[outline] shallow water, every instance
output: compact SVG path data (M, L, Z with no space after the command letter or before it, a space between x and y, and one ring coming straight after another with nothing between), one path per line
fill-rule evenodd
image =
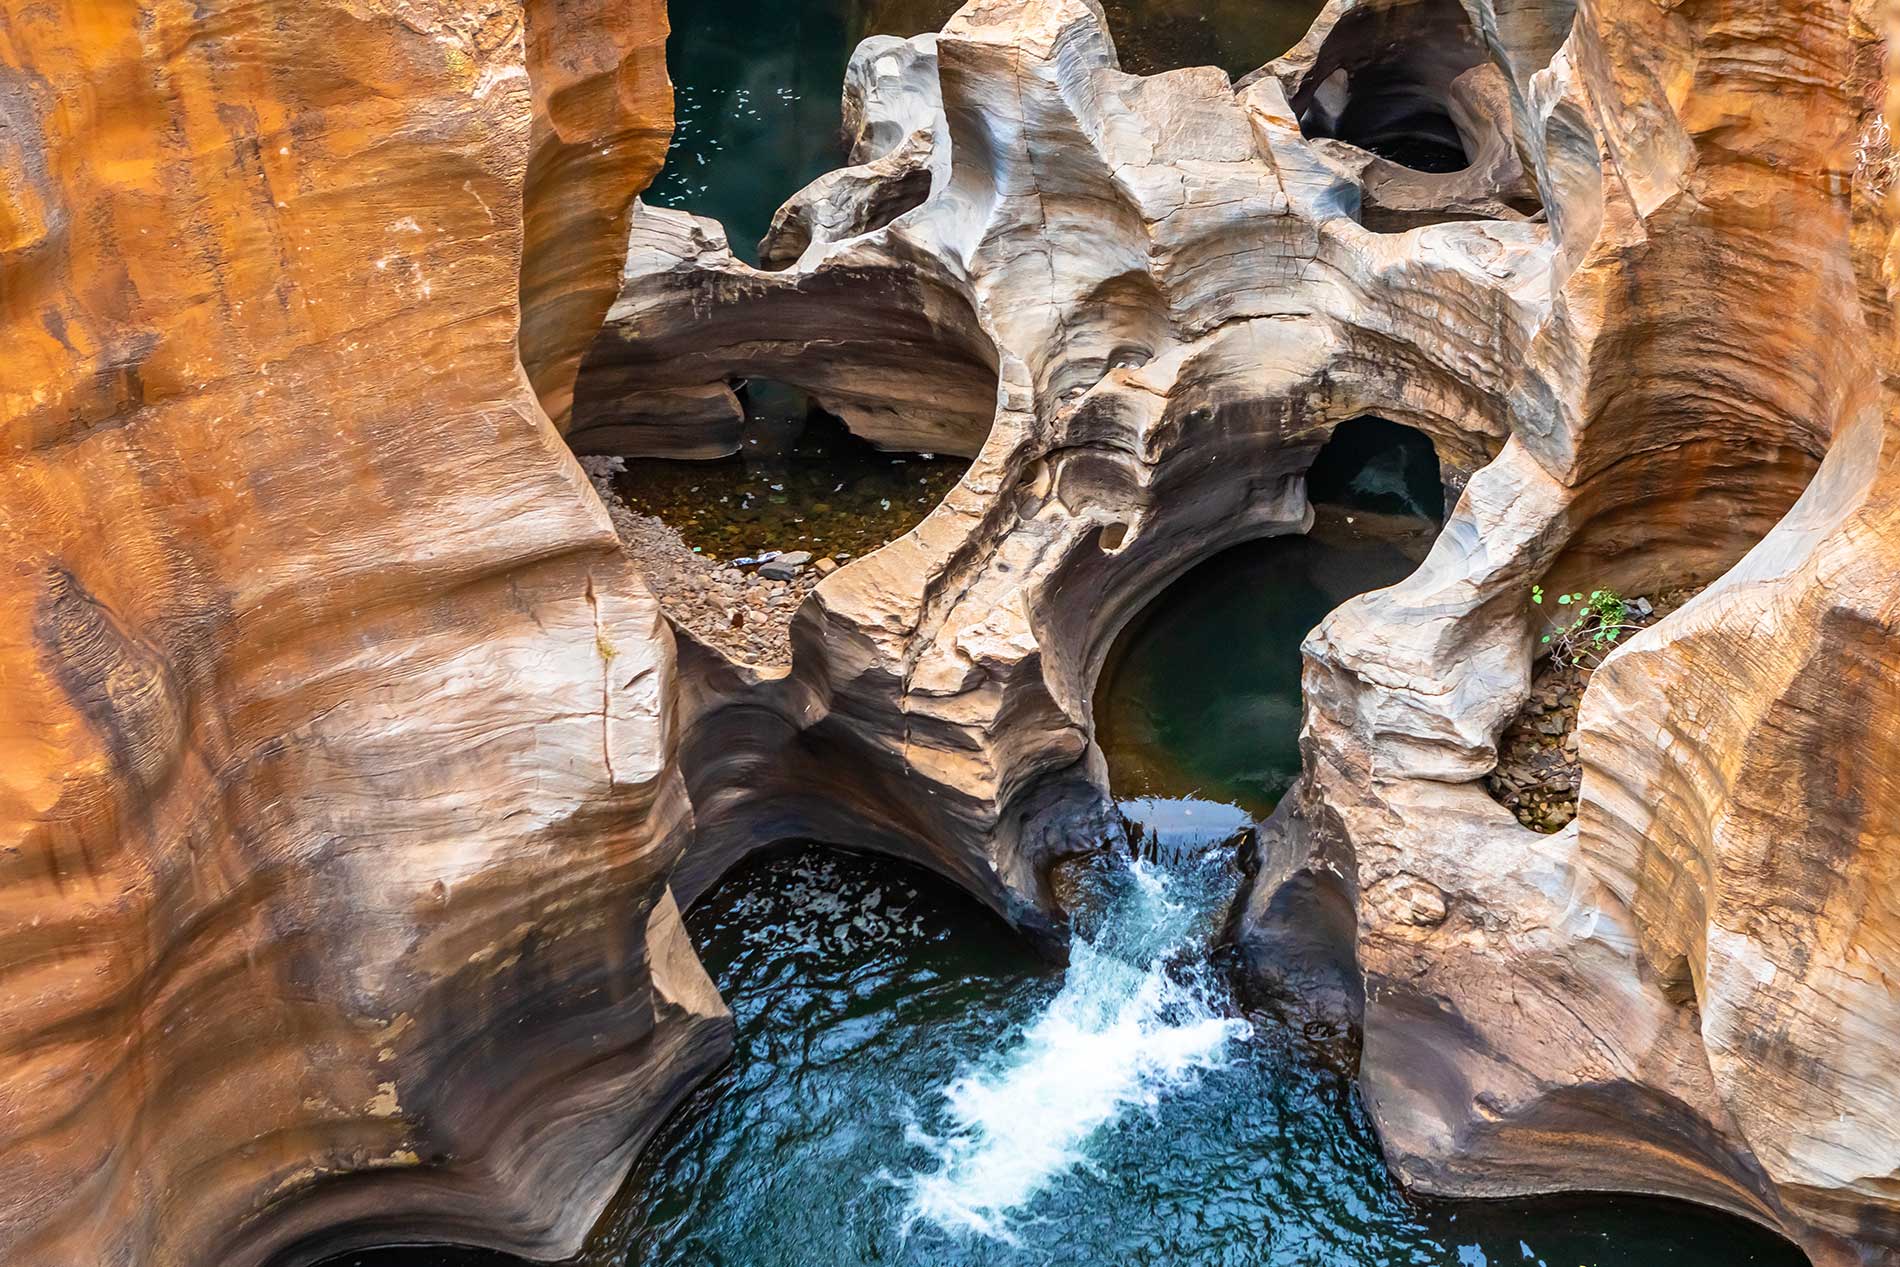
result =
M840 420L808 405L803 396L773 385L754 382L744 390L747 414L738 455L708 462L629 458L626 471L615 477L615 488L635 511L659 518L679 531L685 542L710 558L727 559L798 550L843 559L864 555L920 523L968 470L968 459L885 452L852 435Z
M1261 541L1217 556L1169 589L1121 638L1095 702L1112 781L1124 811L1156 846L1146 862L1104 847L1057 869L1056 893L1074 918L1068 968L1047 968L986 912L938 879L892 862L812 847L772 853L739 868L687 915L688 931L738 1023L735 1059L662 1126L579 1261L587 1267L1086 1267L1152 1264L1156 1267L1799 1267L1799 1252L1747 1223L1667 1202L1603 1199L1421 1207L1392 1182L1350 1081L1275 1020L1246 1013L1212 948L1240 882L1233 835L1276 802L1298 771L1299 641L1347 597L1406 576L1437 531L1433 519L1384 511L1438 509L1436 464L1399 433L1359 428L1325 453L1311 485L1352 504L1323 507L1312 536ZM343 1256L337 1267L498 1267L514 1260L466 1251L409 1249Z

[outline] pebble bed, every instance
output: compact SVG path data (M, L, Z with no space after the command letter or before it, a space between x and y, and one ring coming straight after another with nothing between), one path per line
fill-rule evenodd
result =
M1499 767L1484 780L1489 793L1512 812L1522 825L1548 835L1560 831L1576 817L1582 776L1577 728L1580 703L1593 675L1593 668L1578 664L1556 665L1546 658L1537 668L1529 701L1499 739ZM1678 609L1699 591L1679 588L1650 598L1630 598L1628 624L1642 629Z
M624 549L659 598L665 613L676 629L738 662L759 667L785 666L791 662L789 626L800 602L844 560L795 552L751 566L740 566L697 553L674 528L654 517L635 512L615 488L615 476L624 469L624 458L587 456L580 461L608 509Z

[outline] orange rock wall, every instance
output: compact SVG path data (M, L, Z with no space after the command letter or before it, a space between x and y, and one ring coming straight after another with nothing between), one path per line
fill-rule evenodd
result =
M605 239L667 126L652 7L566 4L432 0L0 0L0 887L0 1259L15 1267L235 1265L362 1240L444 1233L547 1254L572 1248L660 1110L721 1047L726 1021L662 894L689 813L669 758L671 637L522 372L518 337L553 384L586 307L615 283ZM604 28L619 42L590 61L571 55ZM550 197L535 192L576 169L586 178Z
M1838 173L1852 179L1857 231L1834 225L1832 259L1856 264L1864 308L1844 296L1837 309L1854 330L1818 348L1834 401L1812 417L1836 431L1826 460L1799 505L1740 566L1669 624L1611 661L1585 703L1585 855L1623 890L1637 914L1649 962L1693 987L1716 1092L1785 1202L1820 1231L1853 1243L1862 1262L1890 1262L1900 1253L1900 1212L1891 1181L1900 1164L1900 1077L1891 1054L1900 1014L1892 977L1900 963L1900 778L1900 696L1893 661L1900 621L1900 456L1892 320L1900 242L1893 234L1891 174L1854 161L1855 140L1871 133L1883 90L1889 124L1900 123L1892 73L1879 80L1878 47L1895 33L1893 5L1798 5L1813 52L1806 62L1781 49L1771 63L1810 69L1822 63L1856 94L1853 131L1834 139ZM1784 180L1804 175L1790 159L1797 120L1771 115L1747 135ZM1761 304L1764 325L1800 312L1786 305L1833 265L1821 262ZM1782 252L1803 241L1803 223L1782 214ZM1703 109L1730 149L1737 129L1708 105Z
M672 130L673 101L664 57L668 26L664 0L523 0L524 40L533 93L534 112L524 209L525 246L521 277L521 356L536 391L550 416L565 430L581 354L594 337L617 291L632 201L659 172Z

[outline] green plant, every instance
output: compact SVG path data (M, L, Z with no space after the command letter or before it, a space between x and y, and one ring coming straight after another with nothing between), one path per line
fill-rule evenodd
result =
M1560 615L1556 624L1541 637L1541 645L1546 646L1554 663L1563 667L1577 666L1594 668L1623 635L1640 627L1630 623L1630 611L1624 599L1615 590L1597 589L1587 593L1579 592L1558 594L1555 598L1556 606L1575 610ZM1542 607L1547 596L1542 586L1532 586L1531 603Z

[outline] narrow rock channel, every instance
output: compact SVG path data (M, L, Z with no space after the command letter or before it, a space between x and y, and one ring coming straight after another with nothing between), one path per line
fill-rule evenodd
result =
M694 906L687 926L740 1024L733 1066L693 1095L651 1145L577 1264L593 1267L811 1267L823 1263L1014 1267L1048 1264L1502 1267L1799 1267L1799 1252L1744 1221L1663 1202L1603 1198L1425 1206L1405 1196L1385 1168L1334 1035L1290 1029L1281 1013L1253 1011L1235 991L1224 943L1252 836L1300 771L1300 639L1343 600L1406 577L1428 547L1440 513L1437 463L1406 429L1383 425L1349 431L1315 468L1327 496L1312 533L1241 545L1194 569L1130 623L1105 672L1095 707L1123 824L1058 867L1054 885L1072 921L1066 968L1050 971L1003 927L939 880L895 863L807 844L747 862ZM504 1261L446 1249L349 1256L332 1267L483 1267Z

